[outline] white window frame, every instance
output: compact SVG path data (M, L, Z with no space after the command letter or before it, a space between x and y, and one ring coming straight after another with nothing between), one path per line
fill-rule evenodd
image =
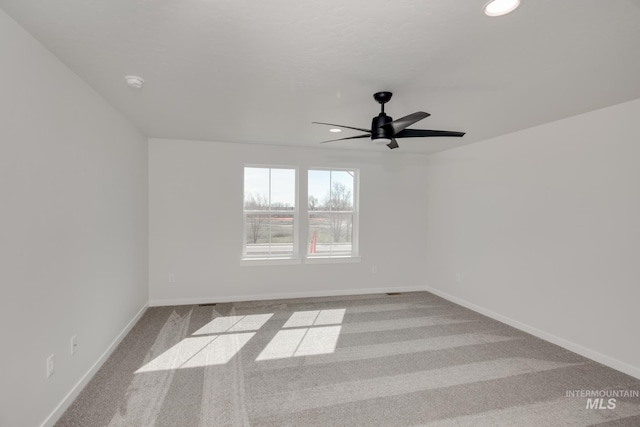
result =
M307 199L304 208L306 211L307 241L310 237L309 234L309 223L311 214L328 214L339 213L352 215L352 230L351 239L352 247L350 255L342 254L337 255L327 254L313 254L309 253L309 246L310 242L308 241L305 250L306 263L344 262L360 262L359 251L359 178L360 172L358 168L346 168L324 167L319 166L317 167L310 167L306 169L307 179ZM322 211L316 210L312 211L308 210L308 175L310 171L347 172L353 173L353 209L350 211Z
M242 205L242 250L240 264L244 266L289 265L305 263L306 264L342 263L359 263L361 259L359 253L359 193L360 169L353 167L328 167L324 166L302 167L288 165L244 164L242 170L242 186L243 190ZM245 187L244 176L245 168L288 169L295 171L295 206L293 210L269 210L270 213L293 214L293 253L289 256L278 255L274 256L254 256L246 254L247 243L246 238L247 223L246 222L247 214L254 213L264 213L266 210L245 210L245 198L244 191ZM308 174L310 170L329 171L346 171L354 173L353 192L353 210L349 212L353 215L352 232L352 248L351 255L329 255L325 254L313 255L309 254L309 212L320 213L324 211L308 211ZM271 183L268 187L271 191Z
M243 175L242 186L243 190L242 207L243 221L242 236L242 263L246 261L252 265L259 265L272 264L275 262L282 264L300 264L299 249L299 220L300 216L299 189L299 168L295 166L285 165L274 165L244 164L242 170ZM256 168L269 169L269 201L271 201L271 170L278 169L294 170L295 187L294 202L295 205L293 210L272 210L270 205L268 210L249 210L245 209L245 184L244 177L246 168ZM293 246L291 255L270 255L266 256L260 255L247 255L247 237L246 233L247 227L247 214L266 213L273 214L278 214L293 215Z

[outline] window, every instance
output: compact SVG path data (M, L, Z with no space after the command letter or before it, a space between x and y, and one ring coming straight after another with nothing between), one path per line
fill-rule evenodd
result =
M299 186L297 169L293 167L244 166L244 203L243 258L249 265L260 265L277 261L282 264L301 263L301 258L311 263L334 262L358 262L358 171L354 169L305 169L301 179L303 188ZM306 200L301 206L297 200Z
M309 238L308 257L345 257L357 255L354 236L357 236L356 191L356 179L357 175L355 170L318 170L314 169L308 171L308 210Z
M243 257L248 258L266 258L291 257L297 255L296 242L296 224L297 220L296 199L296 170L289 168L263 167L244 167L244 244Z

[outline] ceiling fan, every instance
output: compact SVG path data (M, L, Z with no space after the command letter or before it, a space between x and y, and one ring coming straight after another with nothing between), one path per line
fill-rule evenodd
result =
M384 110L384 106L392 97L392 92L378 92L373 95L375 100L382 105L380 114L372 119L371 130L367 129L334 124L318 122L311 122L315 124L327 125L366 132L366 134L324 141L320 143L353 139L365 138L369 138L376 143L385 143L391 150L399 147L396 138L437 137L461 137L465 134L464 132L433 130L407 129L407 127L431 115L425 112L417 112L395 120L385 114Z

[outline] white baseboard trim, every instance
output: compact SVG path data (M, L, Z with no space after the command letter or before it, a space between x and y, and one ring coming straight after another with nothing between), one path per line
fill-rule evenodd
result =
M523 323L497 313L445 292L427 286L424 290L481 314L525 332L585 357L634 377L640 379L640 368L621 361L570 341L559 337Z
M357 289L296 292L284 293L277 293L246 295L224 296L215 296L195 298L169 299L157 299L148 301L150 307L162 306L181 305L204 304L264 300L301 298L351 295L374 294L396 292L413 292L425 290L423 286L410 286L408 287L365 288Z
M148 307L146 303L108 347L102 355L76 384L49 416L45 420L40 427L52 427L69 407L92 378L120 343L142 316Z

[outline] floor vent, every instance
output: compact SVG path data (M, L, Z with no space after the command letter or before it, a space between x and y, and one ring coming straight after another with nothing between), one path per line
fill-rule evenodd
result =
M401 293L399 292L392 292L390 293L386 293L386 295L391 296L401 295Z
M217 303L206 303L204 304L199 304L200 308L201 307L216 306Z

